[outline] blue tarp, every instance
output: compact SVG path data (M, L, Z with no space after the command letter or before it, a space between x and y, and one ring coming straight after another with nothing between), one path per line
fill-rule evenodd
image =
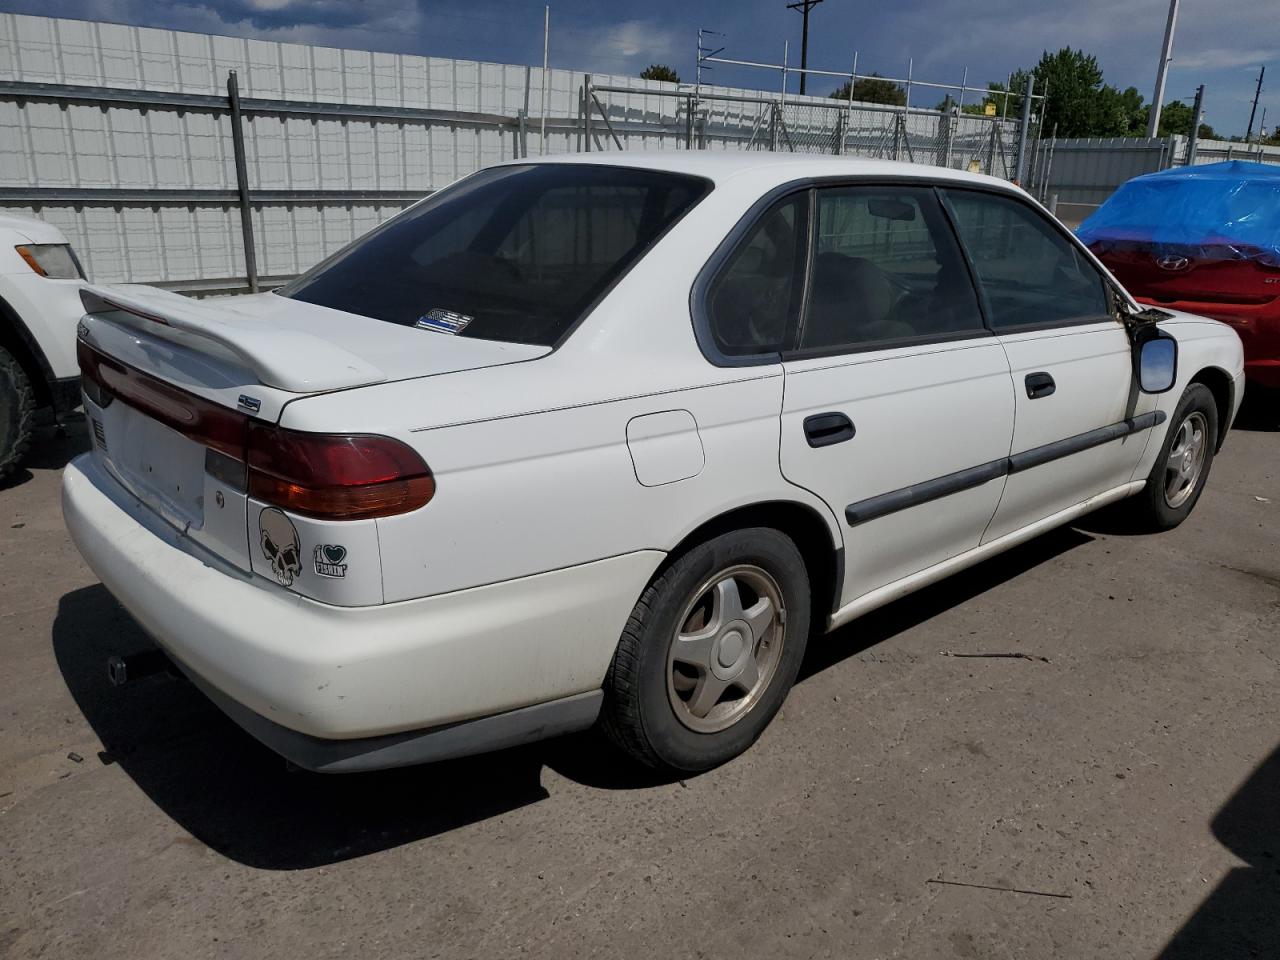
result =
M1280 267L1280 165L1240 161L1226 162L1173 169L1137 177L1122 185L1076 232L1087 245L1109 241L1134 241L1148 243L1157 248L1177 248L1179 253L1203 259L1252 259Z

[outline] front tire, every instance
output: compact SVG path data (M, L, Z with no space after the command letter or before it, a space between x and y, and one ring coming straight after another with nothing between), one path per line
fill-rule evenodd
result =
M810 628L810 584L804 560L793 541L776 529L760 527L729 532L694 547L671 563L645 590L629 617L605 680L601 724L606 735L627 754L651 768L684 773L711 769L744 752L758 737L782 705L800 667Z
M4 348L0 346L0 482L4 482L18 466L28 450L34 430L34 418L36 406L34 392L29 379L18 361Z
M1193 383L1185 391L1171 419L1171 424L1144 488L1136 499L1136 520L1145 530L1160 531L1171 529L1182 523L1195 507L1207 480L1217 446L1219 428L1217 407L1211 391L1203 384Z

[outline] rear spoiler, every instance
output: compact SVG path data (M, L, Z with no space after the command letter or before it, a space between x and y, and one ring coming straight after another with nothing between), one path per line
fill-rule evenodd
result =
M149 335L164 339L184 340L191 336L209 340L234 354L264 385L295 393L313 393L385 382L387 376L381 369L328 341L296 330L283 330L212 301L199 301L157 288L138 285L86 286L81 289L81 300L88 315L122 312L146 323L141 324ZM182 333L185 337L168 336L168 330Z

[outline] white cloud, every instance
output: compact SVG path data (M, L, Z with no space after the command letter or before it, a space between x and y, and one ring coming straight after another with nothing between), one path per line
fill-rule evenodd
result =
M298 1L296 0L243 0L244 4L256 11L269 12L279 11L286 8Z
M588 42L579 47L581 54L588 59L594 57L599 60L612 62L625 61L642 62L646 65L652 62L666 62L672 60L682 44L687 45L687 39L668 28L637 19L633 19L585 31L579 28L578 33L589 34ZM554 37L555 28L553 23L552 32Z
M1257 68L1260 64L1264 64L1276 57L1276 49L1213 48L1179 56L1175 50L1173 65L1180 68L1193 69L1227 69L1239 67Z

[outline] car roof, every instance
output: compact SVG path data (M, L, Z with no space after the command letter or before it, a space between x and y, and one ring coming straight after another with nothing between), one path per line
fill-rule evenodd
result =
M720 184L734 177L749 173L780 185L791 181L813 177L901 178L964 183L1013 191L1018 190L1010 181L966 171L908 162L829 155L778 153L762 151L737 151L669 150L665 151L601 151L511 160L502 165L543 164L580 164L622 166L701 176Z

